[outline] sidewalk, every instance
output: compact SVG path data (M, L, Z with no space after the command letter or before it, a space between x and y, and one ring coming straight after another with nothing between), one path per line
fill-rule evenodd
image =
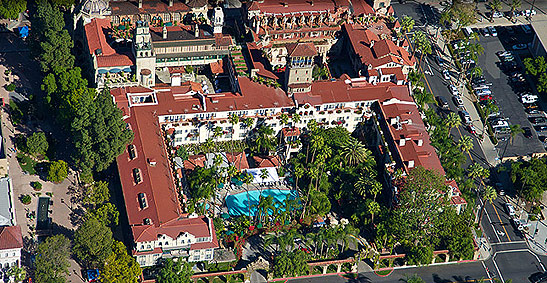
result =
M477 137L476 139L489 165L494 167L498 165L499 161L499 156L495 147L488 136L485 126L480 119L480 117L473 103L474 99L473 95L469 93L462 81L458 81L456 85L463 97L464 108L470 115L474 127L479 135L483 135L483 139L481 140ZM436 44L439 48L441 50L440 55L451 66L456 66L446 47L446 43L441 33L436 29L428 25L428 35L434 34L436 38Z

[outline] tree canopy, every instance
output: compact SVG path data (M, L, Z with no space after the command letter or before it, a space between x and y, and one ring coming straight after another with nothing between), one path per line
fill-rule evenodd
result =
M55 161L51 162L49 167L47 179L52 182L59 183L65 180L68 175L68 166L66 162L62 160L57 160L59 161Z
M92 217L85 220L82 224L76 231L74 237L74 242L73 253L84 266L91 268L95 268L103 264L110 255L112 251L113 238L111 230L103 223Z
M519 195L528 201L536 201L540 200L543 193L547 187L547 165L544 159L534 158L529 161L519 161L511 164L511 172L510 172L512 181L516 190Z
M126 247L120 241L114 241L112 248L112 252L106 260L104 265L100 268L100 281L106 283L137 283L139 276L141 273L141 268L133 257L127 254Z
M27 138L26 145L27 149L30 154L45 154L49 146L44 132L34 132L31 136Z
M25 0L0 0L0 18L9 19L17 19L20 13L25 11L27 6L27 1Z
M158 283L176 283L191 282L191 277L194 273L192 269L193 264L187 262L183 259L179 259L175 261L169 258L164 260L159 271L158 275L156 279Z
M62 283L66 282L65 276L69 273L68 267L70 266L69 259L71 254L70 245L70 240L62 235L56 235L48 238L37 246L35 265L35 276L36 282L40 283L44 282L51 283Z

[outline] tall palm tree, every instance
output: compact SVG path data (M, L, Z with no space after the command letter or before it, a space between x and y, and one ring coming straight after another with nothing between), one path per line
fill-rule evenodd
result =
M524 131L519 124L513 124L515 125L510 125L510 139L511 145L513 142L513 138L517 135L523 133L524 133Z
M239 124L240 120L238 115L233 114L229 116L229 121L232 126L231 139L231 150L232 156L234 153L234 140L235 126Z
M493 199L494 201L497 197L497 191L491 186L485 186L483 191L481 195L482 196L483 204L481 210L481 212L479 218L479 225L480 225L482 218L483 212L484 214L485 206L487 201L491 203L492 203Z
M433 94L424 89L420 89L416 88L417 89L413 90L413 95L416 103L419 107L421 109L427 104L432 103L434 102L434 98Z
M500 0L492 0L489 4L489 8L491 12L490 22L493 22L494 14L495 12L499 12L501 10L502 6L502 4Z
M257 151L264 154L269 155L269 152L273 150L275 147L275 139L272 138L273 133L273 129L271 127L263 125L258 130L258 132L254 142L255 142L255 146Z
M457 127L461 126L461 120L456 113L452 112L447 116L445 122L448 127L449 131L454 128L459 128Z
M263 168L262 170L261 168L260 177L263 181L264 180L268 178L269 174L267 169Z
M485 179L489 177L490 173L490 171L479 164L478 163L474 163L470 165L468 169L468 177L472 178L473 179Z
M364 162L371 154L369 150L365 147L366 146L354 138L350 138L346 143L341 146L341 156L349 166Z
M367 194L367 189L368 181L364 176L360 176L354 185L356 192L360 197L364 199L365 198Z
M421 54L420 61L421 62L424 54L428 54L428 55L432 53L432 48L431 41L428 39L426 34L420 31L416 31L413 36L413 40L415 45L415 49L413 50L419 50Z
M401 22L401 29L405 32L407 33L414 29L415 22L413 18L409 16L404 16Z
M367 203L367 209L368 211L371 215L371 221L374 226L374 215L380 212L380 206L377 202L373 201L371 201Z
M295 165L294 169L295 185L295 189L298 189L298 183L299 179L303 177L305 173L305 171L302 165L298 163L298 164Z
M512 2L510 4L510 9L511 7L510 14L510 21L513 21L514 11L517 9L521 7L521 0L512 0Z
M458 145L462 151L464 151L467 155L473 148L473 142L471 137L469 136L463 136L459 138Z

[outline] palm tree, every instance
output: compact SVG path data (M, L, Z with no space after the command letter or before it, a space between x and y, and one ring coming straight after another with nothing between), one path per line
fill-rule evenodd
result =
M479 164L478 163L474 163L470 165L468 169L468 177L474 179L484 179L489 177L490 173L490 171Z
M296 127L297 126L295 125L301 121L301 117L298 113L294 113L293 115L292 113L292 120L295 124L294 126Z
M354 186L358 195L362 197L363 199L366 197L367 191L368 180L364 177L360 175Z
M263 125L258 130L257 136L254 142L255 142L255 146L257 151L261 153L266 153L264 154L269 155L269 152L275 148L275 144L274 146L275 140L271 138L273 134L273 130L271 127Z
M375 201L378 193L379 193L382 191L382 187L383 188L381 183L375 180L371 183L369 190L370 192L373 196L373 201Z
M461 150L468 154L473 148L473 142L471 137L469 136L462 136L459 141L458 144Z
M428 54L428 55L432 53L432 48L431 41L428 39L426 34L420 31L416 31L413 36L413 40L415 45L415 51L419 50L421 54L420 61L421 62L424 54Z
M493 22L494 14L495 12L499 12L501 10L502 6L502 4L500 0L492 0L489 4L489 8L491 11L490 23L491 22Z
M287 114L283 113L280 116L281 123L284 127L285 126L289 123L289 116ZM277 144L281 145L282 141L282 130L279 134L279 143ZM283 126L282 128L284 128Z
M367 207L368 211L371 215L371 221L374 226L374 215L380 212L380 206L377 202L373 201L369 201L371 202L368 202Z
M267 169L263 168L262 170L261 168L260 177L262 180L263 181L268 178L269 174Z
M366 146L354 138L350 138L346 143L341 146L341 156L349 166L364 162L371 154L369 150L365 147Z
M485 209L485 206L487 201L491 203L492 203L493 199L494 201L497 197L497 191L491 186L485 186L485 187L481 195L482 195L483 204L481 210L481 212L479 218L479 225L480 225L483 213Z
M298 189L298 183L299 179L303 177L305 173L305 171L302 165L300 164L296 164L294 168L294 172L295 182L295 189Z
M461 120L456 113L452 112L447 116L446 121L447 122L445 122L449 129L449 133L452 128L459 128L457 127L461 126Z
M234 114L233 114L229 116L229 121L232 126L231 141L231 146L232 156L234 153L234 143L233 145L234 139L235 127L238 123L239 125L240 120L238 116Z
M521 0L512 0L512 2L510 4L510 9L511 7L510 14L510 21L513 21L513 17L514 13L515 10L521 7Z
M408 16L404 16L401 22L401 29L407 33L413 30L415 23L414 19L412 17Z
M524 133L524 131L519 124L513 124L515 125L510 125L510 141L511 145L513 142L513 138L517 135L523 133Z
M433 94L424 89L420 89L416 88L413 92L413 95L416 103L419 107L421 110L426 104L430 103L434 103L434 99Z

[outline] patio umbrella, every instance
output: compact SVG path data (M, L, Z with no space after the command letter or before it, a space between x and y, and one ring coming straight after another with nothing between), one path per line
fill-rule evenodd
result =
M121 71L121 69L117 68L112 68L114 69L110 69L109 72L112 73L117 73Z
M231 216L227 213L222 213L221 216L223 219L229 219L230 217Z
M99 74L103 74L108 73L108 70L104 69L99 69L98 72Z
M125 72L131 72L131 68L129 67L124 68L122 71Z
M217 188L223 188L224 187L224 183L219 183L217 186Z

